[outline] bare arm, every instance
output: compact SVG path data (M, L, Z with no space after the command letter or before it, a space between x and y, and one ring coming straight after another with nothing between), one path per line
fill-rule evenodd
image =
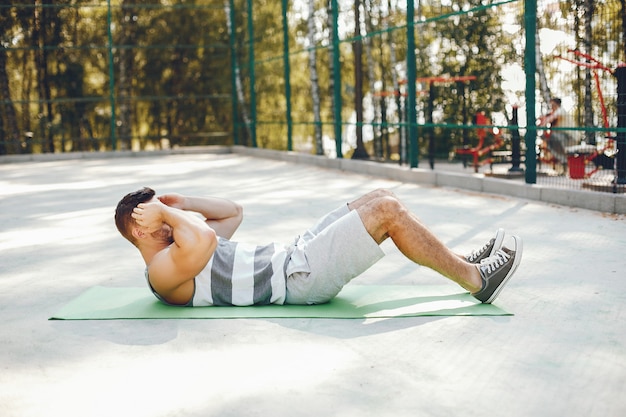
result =
M241 223L243 218L243 208L238 204L230 200L214 197L195 197L185 196L178 194L167 194L159 197L159 200L168 206L198 213L205 217L205 222L216 232L218 236L230 239Z
M157 292L171 302L185 301L189 296L189 285L194 277L205 267L217 246L217 239L215 231L199 218L176 208L168 206L155 199L147 203L139 204L134 210L132 216L143 229L147 233L151 234L163 230L164 224L171 228L173 243L165 248L157 247L154 254L149 263L148 268L151 283Z

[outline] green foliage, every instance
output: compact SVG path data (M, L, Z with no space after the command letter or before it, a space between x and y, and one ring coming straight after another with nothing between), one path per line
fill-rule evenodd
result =
M111 67L108 47L109 25L109 11L105 3L66 0L7 8L10 13L2 13L3 45L8 45L9 57L6 75L13 105L19 115L17 129L21 132L33 131L34 151L67 151L111 148L111 102L119 113L124 104L130 103L132 115L132 138L127 138L133 147L160 147L165 137L171 146L205 143L208 132L228 132L232 124L228 39L224 23L224 5L185 1L168 2L168 7L156 0L142 2L112 1L110 30L113 43ZM7 143L11 136L5 128L0 142ZM115 84L113 92L109 89L111 75ZM15 144L8 151L19 151ZM128 85L119 85L123 78ZM121 64L127 55L130 60Z
M0 109L0 154L26 152L55 152L128 148L139 149L229 142L235 130L244 135L242 112L256 110L256 133L258 146L285 149L287 141L286 86L283 50L282 1L252 0L253 35L249 38L248 0L235 0L235 52L244 97L241 103L232 89L233 75L223 0L111 0L110 11L106 3L87 0L36 0L30 4L8 0L0 4L0 91L3 100ZM502 88L502 68L509 63L523 64L518 46L521 32L512 35L504 29L503 5L492 6L483 0L444 1L434 0L416 2L416 22L406 22L405 2L382 0L361 0L372 22L363 23L364 58L363 89L379 110L385 93L386 121L393 134L397 136L403 116L392 94L394 76L406 82L407 27L415 28L417 77L447 77L452 81L433 84L434 95L429 97L430 84L424 80L418 86L418 122L429 121L431 108L438 129L420 129L421 149L425 149L429 134L435 134L438 154L446 154L473 134L470 130L452 129L446 126L471 123L474 113L484 110L488 115L505 111L506 95ZM315 45L308 45L306 23L301 3L289 1L290 82L294 143L304 146L313 136L313 110L307 55L309 47L316 48L323 133L334 137L330 63L331 59L328 0L316 0L315 23L318 32ZM347 124L355 110L354 3L340 0L340 46L342 121ZM594 3L593 52L611 62L625 59L617 0ZM542 15L543 26L550 27L578 22L581 0L558 3L559 13ZM365 120L365 125L380 124L380 114ZM454 77L476 77L473 81L455 82ZM255 49L253 62L248 58L251 46ZM373 69L374 80L369 80L367 69ZM522 23L520 6L516 20ZM249 83L254 69L255 85ZM250 103L254 90L256 103ZM233 117L233 102L238 112Z

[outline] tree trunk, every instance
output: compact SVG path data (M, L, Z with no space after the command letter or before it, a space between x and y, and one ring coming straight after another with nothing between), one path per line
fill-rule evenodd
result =
M549 88L545 71L540 45L539 29L539 25L537 25L537 30L535 36L536 70L538 75L540 87L541 95L545 105L547 106L545 110L550 107L551 95L550 88ZM527 105L531 105L530 103Z
M404 120L403 111L402 99L400 95L400 91L398 77L396 67L397 69L397 62L396 47L395 43L389 37L390 59L390 63L394 95L398 117L398 122L400 123ZM399 163L402 164L406 161L407 150L406 143L406 127L401 125L398 127L399 135L399 142L398 147L399 159ZM388 16L391 16L393 11L391 0L388 0ZM388 24L388 19L384 19L383 22L385 31L387 34Z
M364 146L363 139L363 105L362 82L362 44L360 26L360 0L355 0L354 10L355 12L355 35L356 39L353 43L353 47L355 64L355 98L356 124L356 148L352 156L353 159L367 159L369 156Z
M20 137L15 108L11 99L6 65L7 61L7 54L4 46L0 43L0 95L5 101L2 106L3 118L0 114L0 155L4 155L11 152L17 152L20 147Z
M122 35L120 40L121 48L118 49L119 56L118 101L118 137L120 140L120 148L123 150L132 149L132 110L131 106L132 84L132 77L130 76L134 71L134 60L132 50L127 47L135 44L135 22L134 17L135 13L134 9L125 7L132 3L127 0L123 0L122 5L123 17L123 21L121 29Z
M44 97L43 86L43 77L42 73L44 64L42 56L43 55L42 40L42 19L41 14L42 12L41 1L36 0L33 10L33 21L32 44L37 47L34 51L34 57L37 82L37 88L39 97L37 118L39 119L39 125L40 131L38 140L42 141L45 136L45 131L41 119L43 116L44 111L43 102ZM44 144L42 142L42 146L44 153L46 150Z
M584 16L583 20L584 24L584 36L582 41L585 53L590 55L592 52L592 38L593 34L592 29L592 22L594 7L593 0L583 0ZM594 117L592 99L593 90L592 89L592 73L590 68L585 68L585 72L584 89L585 93L584 98L584 126L594 126ZM595 133L592 131L585 131L585 140L589 143L595 143Z
M626 39L626 0L620 0L621 8L622 33L622 40ZM623 44L622 58L622 62L626 62L626 42L622 42Z
M34 14L34 22L33 37L34 45L38 45L35 51L36 72L37 74L39 98L38 111L38 116L40 127L40 139L42 142L42 150L45 152L55 152L54 145L50 127L51 104L50 97L51 99L48 71L47 67L48 63L48 53L46 47L46 28L45 24L49 10L42 2L36 0L36 7L33 8ZM26 153L29 149L22 149Z
M333 23L332 0L327 0L326 7L328 11L327 18L327 22L329 30L329 46L328 50L329 58L329 94L331 102L331 111L334 116L336 114L335 109L340 103L336 103L334 91L335 88L334 77L333 75L335 70L333 57L334 51L335 40L333 37L333 32L332 28L334 23ZM337 120L333 120L333 124L335 125L339 122ZM336 156L339 157L339 152ZM335 141L338 139L335 137Z
M315 0L308 0L308 23L307 27L308 31L309 47L309 67L311 87L311 92L313 108L314 124L314 141L317 155L323 155L323 148L321 122L319 86L317 68L317 55L315 46L316 42L315 35L315 22L314 18L315 8Z
M369 87L371 100L373 109L372 128L374 139L374 153L377 158L382 159L383 157L382 136L380 123L379 114L379 97L375 96L376 91L375 82L376 82L375 67L374 60L372 54L372 38L366 35L365 40L365 47ZM371 17L372 9L372 0L367 0L364 2L365 22L367 34L373 32Z

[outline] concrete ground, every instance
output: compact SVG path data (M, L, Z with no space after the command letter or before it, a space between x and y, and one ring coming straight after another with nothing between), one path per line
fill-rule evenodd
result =
M626 216L574 208L508 196L382 179L371 176L237 154L199 154L0 163L0 416L56 416L480 416L626 416ZM495 302L515 316L501 317L446 317L361 320L295 319L48 321L49 316L91 286L145 286L139 253L118 235L111 217L120 196L145 184L159 191L222 196L243 203L246 217L234 239L249 242L289 241L324 213L378 186L392 189L448 245L464 253L483 244L499 225L524 238L524 257L518 272ZM417 285L444 284L453 292L459 289L429 270L406 261L391 243L382 245L388 256L349 285L388 284Z

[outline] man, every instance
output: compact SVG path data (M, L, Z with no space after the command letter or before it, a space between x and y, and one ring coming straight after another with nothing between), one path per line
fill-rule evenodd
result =
M399 200L392 192L385 190L373 191L329 213L290 245L270 244L262 247L229 241L243 219L242 207L228 200L212 197L197 197L169 194L156 197L153 189L144 188L127 195L119 202L115 214L116 225L121 234L138 248L146 264L146 279L155 296L164 303L183 306L288 304L314 304L327 302L338 294L345 284L377 262L384 254L378 245L390 237L403 254L415 263L429 267L456 282L482 302L491 303L519 266L522 253L522 240L512 235L513 247L503 247L504 232L501 228L487 244L466 257L454 253L435 237Z
M561 130L551 130L543 135L543 139L546 141L546 145L553 158L562 164L567 164L567 148L574 146L576 141L567 131ZM538 125L550 128L560 127L558 128L571 127L575 124L568 113L563 110L562 106L562 102L560 98L554 98L550 101L551 108L550 112L540 117Z

